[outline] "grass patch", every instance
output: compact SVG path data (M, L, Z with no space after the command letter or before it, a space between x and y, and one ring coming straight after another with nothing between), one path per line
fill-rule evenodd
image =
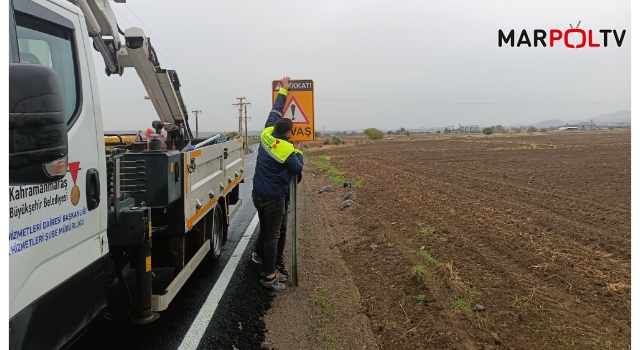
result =
M419 253L420 256L426 260L436 265L438 265L441 263L431 255L428 251L424 250L420 250Z
M334 165L332 165L328 158L323 155L321 155L314 158L315 164L320 170L324 171L324 176L332 182L336 184L342 184L347 180ZM356 179L358 180L352 181L352 185L357 188L361 188L364 184L364 180L360 179Z
M334 312L332 305L323 297L319 296L321 297L316 297L314 300L315 303L322 311L324 313L327 315L332 315Z
M584 344L588 346L599 349L605 349L607 350L612 349L613 346L611 341L609 340L604 340L598 336L597 336L593 334L589 334L589 339L584 341Z
M558 340L562 346L565 347L571 348L575 347L575 342L571 339L569 339L565 337L562 337Z
M331 165L330 164L330 163L326 161L318 161L317 164L316 164L319 169L323 170Z
M434 234L435 232L435 227L430 226L425 224L421 222L417 222L417 225L420 233L425 236L428 235Z
M421 265L416 265L410 268L410 277L418 281L421 281L424 274L424 267Z
M360 296L359 291L356 286L352 287L345 292L347 296L348 297L355 301L359 302L360 300Z
M414 297L414 300L418 303L420 303L425 304L429 302L428 297L427 299L426 295L421 294Z
M482 297L482 293L474 288L470 288L469 293L471 296L472 300L478 301L476 300L478 300Z
M324 175L330 180L335 183L340 184L344 183L345 179L342 175L335 167L331 166L330 166Z
M433 234L435 232L435 228L428 226L424 227L421 227L419 231L420 231L421 234L426 236L427 235Z
M336 336L332 333L325 333L323 337L323 341L326 343L332 343L336 341Z
M468 310L470 309L468 304L464 299L460 298L453 300L451 304L452 308L458 310Z

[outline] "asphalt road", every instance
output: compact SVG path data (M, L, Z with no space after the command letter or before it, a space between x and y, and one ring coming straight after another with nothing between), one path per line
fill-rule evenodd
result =
M252 183L257 152L245 156L245 183L241 184L240 196L244 204L233 219L229 228L227 244L223 247L220 263L214 268L199 267L171 303L168 309L160 313L160 318L155 322L141 326L132 324L126 321L116 322L102 320L75 345L74 349L178 349L183 350L204 349L260 349L264 339L265 327L261 319L272 300L272 293L259 285L259 272L254 264L250 263L250 256L257 237L257 223L256 212L251 199ZM256 145L251 145L252 150L256 151ZM243 235L247 235L242 243Z

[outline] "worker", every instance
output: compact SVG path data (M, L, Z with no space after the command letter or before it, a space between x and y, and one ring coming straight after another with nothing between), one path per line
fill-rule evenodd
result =
M146 134L147 138L147 149L149 149L149 145L150 139L151 134L158 134L161 142L161 146L162 150L166 150L167 149L167 145L165 140L166 138L166 132L164 124L160 121L157 120L152 122L152 128L154 129L148 128Z
M300 182L303 166L303 153L289 141L293 124L289 118L282 118L283 110L291 83L289 77L284 77L280 82L281 86L272 110L269 115L264 129L261 134L261 145L258 151L254 177L252 194L253 202L257 210L260 223L259 244L256 249L261 255L262 268L261 281L262 285L275 291L285 290L284 282L288 274L283 260L286 237L286 217L289 191L292 175L297 175Z

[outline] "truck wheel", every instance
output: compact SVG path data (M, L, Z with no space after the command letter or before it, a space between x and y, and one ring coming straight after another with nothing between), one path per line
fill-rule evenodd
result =
M222 209L220 205L216 203L213 210L209 213L208 217L209 221L207 227L207 239L210 239L210 245L209 260L212 265L215 265L219 262L221 254L224 230L224 219Z

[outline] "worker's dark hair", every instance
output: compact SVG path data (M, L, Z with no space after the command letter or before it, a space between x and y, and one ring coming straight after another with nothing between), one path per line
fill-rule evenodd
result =
M275 131L278 135L282 136L284 135L292 129L293 124L291 119L287 118L280 118L275 124Z

